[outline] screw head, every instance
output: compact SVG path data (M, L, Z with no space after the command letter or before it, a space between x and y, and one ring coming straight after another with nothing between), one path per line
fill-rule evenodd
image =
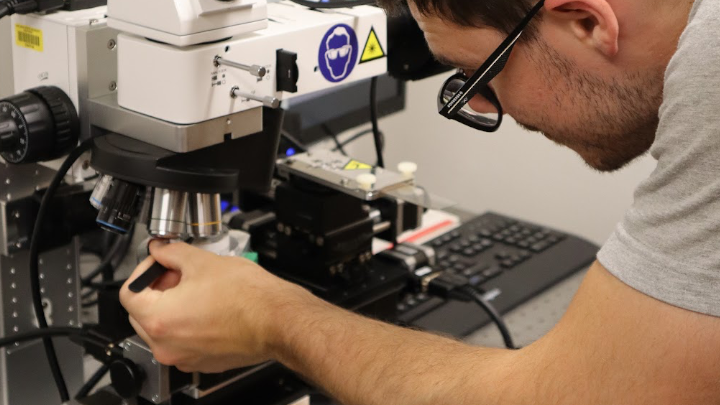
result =
M117 89L117 83L114 81L112 81L109 86L109 90L112 91L116 91Z
M115 39L111 39L108 43L108 49L113 50L115 50L117 47L117 43Z

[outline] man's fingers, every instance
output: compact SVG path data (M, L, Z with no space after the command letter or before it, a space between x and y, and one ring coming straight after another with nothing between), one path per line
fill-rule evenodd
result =
M199 258L202 260L202 256L209 255L209 253L181 242L175 243L164 243L161 241L152 241L149 246L150 253L154 259L168 269L177 270L183 273L187 273L193 270L192 264Z
M152 284L151 288L162 292L176 287L180 283L182 275L179 271L169 270L161 276Z
M146 289L136 294L129 290L129 285L149 268L155 261L152 257L148 257L136 268L121 289L119 294L121 303L129 313L139 317L143 316L161 296L161 291L150 289Z
M154 257L149 256L143 260L133 271L129 277L127 284L131 283L141 275L155 263Z

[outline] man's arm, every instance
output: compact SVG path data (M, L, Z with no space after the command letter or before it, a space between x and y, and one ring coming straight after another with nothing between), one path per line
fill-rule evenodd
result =
M679 309L650 298L622 284L597 263L592 268L565 316L556 328L537 343L516 352L473 347L444 338L371 321L324 304L315 303L309 307L298 309L293 316L294 320L283 322L285 331L277 334L283 338L277 348L280 361L319 384L345 404L573 404L720 404L720 320Z
M310 379L346 405L401 404L621 404L720 404L720 320L673 307L641 294L614 278L598 263L594 264L564 318L553 331L536 343L517 352L473 347L453 340L374 321L334 307L246 262L217 259L180 244L151 248L157 260L181 272L152 291L133 296L125 287L121 296L140 335L151 345L159 361L188 370L215 371L268 358L276 359ZM176 310L183 302L187 311Z

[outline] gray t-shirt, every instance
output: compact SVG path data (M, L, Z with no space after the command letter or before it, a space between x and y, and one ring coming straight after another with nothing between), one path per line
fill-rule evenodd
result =
M658 161L656 171L636 189L635 201L616 230L598 254L599 261L615 276L633 288L664 302L693 311L720 317L720 0L696 0L691 12L688 25L680 40L678 48L666 71L663 104L660 110L660 123L655 141L649 153Z

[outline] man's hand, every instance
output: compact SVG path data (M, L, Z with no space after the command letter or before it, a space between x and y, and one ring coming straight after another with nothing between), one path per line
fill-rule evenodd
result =
M278 327L276 315L295 305L302 305L315 300L310 293L267 272L256 264L244 259L218 256L181 243L165 245L154 241L150 247L151 256L138 266L120 292L121 301L130 314L130 321L140 337L150 346L156 359L163 364L176 366L183 371L217 372L263 362L272 358L273 339L277 336L273 329ZM154 263L154 259L170 270L149 288L136 294L129 291L128 285Z

